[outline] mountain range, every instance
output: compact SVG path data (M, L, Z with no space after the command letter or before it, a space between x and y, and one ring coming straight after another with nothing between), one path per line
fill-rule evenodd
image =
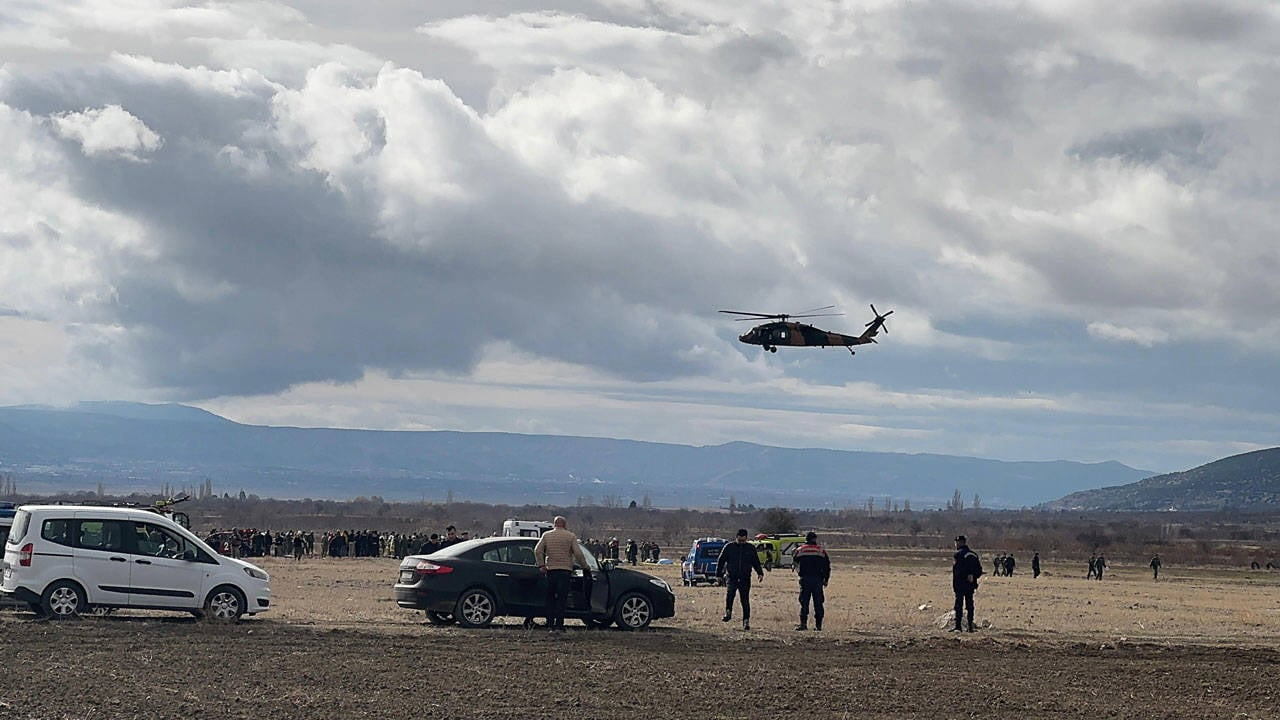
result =
M977 495L983 507L1026 507L1084 489L1134 482L1152 474L1114 462L1010 462L957 456L782 448L739 442L702 447L601 438L444 431L389 431L255 426L237 423L192 406L107 402L66 407L18 406L0 408L0 472L12 476L24 494L95 489L100 482L109 493L157 492L163 487L196 489L209 478L215 492L285 498L345 498L376 495L388 500L467 500L480 502L573 504L647 504L670 507L717 507L733 501L740 505L806 507L864 506L869 498L909 501L914 509L944 506L958 489L969 507Z
M1089 511L1098 510L1173 511L1275 509L1280 503L1280 448L1271 448L1228 457L1185 471L1154 476L1134 483L1077 492L1044 505L1045 509Z

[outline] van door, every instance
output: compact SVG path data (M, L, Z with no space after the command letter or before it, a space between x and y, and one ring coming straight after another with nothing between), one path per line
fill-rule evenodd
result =
M143 521L128 522L129 534L131 575L129 605L136 607L194 609L203 605L206 579L216 567L216 561L180 535L160 525Z
M128 605L131 565L125 546L126 523L118 520L106 520L84 514L77 514L76 518L48 519L42 523L41 537L51 542L70 546L74 576L84 585L89 604L112 607Z

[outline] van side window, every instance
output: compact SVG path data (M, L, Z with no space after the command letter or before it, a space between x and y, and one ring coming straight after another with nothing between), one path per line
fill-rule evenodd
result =
M76 521L69 519L50 519L43 522L41 530L41 538L60 545L73 546L73 529Z
M140 522L131 523L135 537L137 554L170 558L179 558L187 548L187 543L180 537L166 529L150 523Z
M77 547L87 549L109 551L119 551L123 549L123 534L120 521L106 520L79 520Z

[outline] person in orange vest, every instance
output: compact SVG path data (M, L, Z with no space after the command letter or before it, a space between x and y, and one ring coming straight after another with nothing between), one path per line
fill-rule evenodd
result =
M809 605L812 600L815 631L821 631L824 617L824 589L828 584L830 576L830 561L825 549L818 544L816 532L808 532L804 544L795 550L793 557L793 566L799 578L800 591L799 595L800 609L800 621L794 630L801 631L807 630L807 621L809 613Z

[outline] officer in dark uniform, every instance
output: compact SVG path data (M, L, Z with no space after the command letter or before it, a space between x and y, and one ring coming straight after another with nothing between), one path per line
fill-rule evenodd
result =
M960 535L955 538L956 551L954 555L953 580L955 623L953 631L958 632L962 631L962 611L968 609L968 632L975 632L974 617L974 592L978 585L978 579L983 573L980 558L968 547L965 535Z
M727 577L726 608L722 621L727 622L731 620L733 603L735 594L739 596L742 607L743 630L749 630L751 574L753 570L761 582L764 578L763 570L755 546L747 542L747 529L738 529L735 542L725 544L717 561L717 576L722 579Z
M808 532L805 543L795 550L793 556L793 566L799 577L800 591L799 597L800 607L800 621L794 630L801 631L806 630L810 599L812 599L815 630L821 631L824 614L824 588L828 585L830 574L830 561L825 549L818 545L816 532Z
M1035 552L1033 556L1032 563L1033 578L1038 578L1041 573L1040 558L1038 552Z

